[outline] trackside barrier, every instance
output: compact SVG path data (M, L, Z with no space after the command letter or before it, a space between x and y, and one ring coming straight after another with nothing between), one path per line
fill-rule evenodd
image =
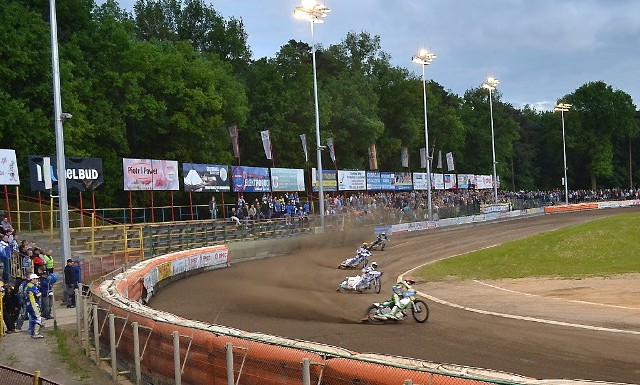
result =
M175 253L143 261L124 271L107 277L92 286L94 304L92 321L100 359L112 361L112 376L127 374L139 384L230 384L291 385L308 384L337 385L357 384L364 385L411 384L452 385L507 384L536 384L538 380L513 374L452 365L446 365L407 358L373 354L363 354L334 346L243 331L223 326L190 320L150 308L142 304L159 288L178 279L209 270L229 266L229 255L227 246L215 246ZM111 352L111 357L103 358L105 352ZM87 309L82 309L83 316L87 316Z
M60 385L60 384L47 379L40 376L40 371L36 371L36 372L32 374L3 365L0 365L0 383L8 385L35 385L33 384L42 385Z

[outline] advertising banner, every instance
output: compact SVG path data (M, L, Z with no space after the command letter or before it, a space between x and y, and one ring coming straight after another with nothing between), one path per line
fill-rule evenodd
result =
M15 150L11 149L0 149L0 185L20 185Z
M229 173L229 166L223 165L184 163L182 165L183 173L184 191L189 192L227 192L231 191Z
M125 191L148 191L152 190L157 191L176 191L179 189L178 166L178 161L166 160L135 159L123 158L123 179Z
M476 178L477 189L489 189L493 188L492 179L493 179L491 175L478 175Z
M270 169L271 175L271 186L273 192L298 191L305 191L304 174L304 170L300 169L272 168Z
M432 174L432 188L436 190L444 190L445 188L444 178L444 174L436 173L438 174Z
M366 184L367 190L372 191L386 191L395 190L395 174L390 172L366 171Z
M65 160L65 171L67 186L67 190L75 189L81 191L94 191L104 184L104 173L101 158L76 158L67 157ZM30 183L32 191L50 191L54 193L58 191L57 166L55 157L35 156L30 155L28 158L30 174ZM48 176L51 182L51 189L47 188L46 182ZM45 175L46 169L49 169L49 175Z
M362 191L366 190L366 176L365 171L353 170L338 170L338 191Z
M444 174L444 189L453 189L457 188L457 181L456 174Z
M420 173L414 172L413 175L413 189L416 190L427 190L428 188L426 176L428 174L424 173ZM432 187L433 189L433 184Z
M269 173L269 169L260 167L234 166L232 169L233 192L271 192L271 187Z
M398 172L396 173L395 174L395 179L394 183L396 192L397 191L407 191L412 189L413 184L412 180L412 176L410 172Z
M457 176L457 180L458 188L463 189L471 189L475 188L475 175L473 174L458 174Z
M337 172L334 170L329 170L323 169L323 175L322 179L323 185L323 192L337 192ZM317 169L312 167L312 188L313 192L318 192Z

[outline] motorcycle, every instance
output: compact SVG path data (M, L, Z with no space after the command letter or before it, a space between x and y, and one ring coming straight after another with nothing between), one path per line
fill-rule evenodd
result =
M363 254L358 254L354 257L345 259L338 267L338 269L355 269L359 267L361 263L363 267L367 265L368 263L368 259L369 255Z
M416 322L421 323L426 322L429 316L429 309L427 305L423 300L417 299L413 296L410 296L411 301L400 314L402 315L398 319L390 318L384 318L384 316L390 312L393 306L393 301L389 301L382 303L374 303L367 308L366 315L362 321L372 324L377 324L396 323L408 318L408 312L410 311L413 318Z
M381 278L382 272L375 271L368 273L373 276L373 277L365 287L359 287L363 277L359 275L357 276L346 277L339 286L336 291L345 292L351 291L355 291L361 293L366 290L373 290L377 294L379 294L381 290Z
M387 240L381 239L377 239L373 242L372 242L369 248L369 250L377 250L384 251L384 249L386 246L386 244Z

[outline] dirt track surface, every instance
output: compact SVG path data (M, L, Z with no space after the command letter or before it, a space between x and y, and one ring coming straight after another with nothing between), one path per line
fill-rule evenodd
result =
M640 384L640 325L634 325L638 304L640 281L637 275L622 277L620 290L630 292L627 303L617 295L615 277L605 284L587 280L559 283L553 279L491 282L450 282L417 284L420 292L438 291L451 302L473 299L475 287L478 291L474 305L498 305L500 312L523 311L523 293L535 291L535 296L527 296L537 314L524 314L548 319L562 316L567 323L577 319L581 325L594 315L608 327L631 330L630 333L591 329L506 318L474 312L428 300L431 314L426 324L418 324L410 320L394 325L370 325L359 322L368 304L388 298L389 288L397 276L414 267L433 261L511 240L623 212L640 211L635 208L549 215L459 228L443 229L394 237L385 252L374 252L374 257L383 272L383 291L380 295L340 293L335 290L340 281L352 273L335 268L342 260L352 255L357 245L301 250L294 254L240 263L178 282L162 290L152 299L151 306L192 319L229 326L252 332L260 332L335 345L360 352L373 352L510 372L542 379L582 379ZM615 322L623 308L632 313L626 322ZM487 285L502 285L513 292L501 290L487 291ZM621 308L583 304L577 301L608 303ZM575 300L575 304L558 302L556 297ZM543 301L554 301L554 307Z

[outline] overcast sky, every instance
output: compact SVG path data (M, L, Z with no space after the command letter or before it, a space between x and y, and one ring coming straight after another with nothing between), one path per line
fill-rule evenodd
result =
M319 0L331 10L325 22L315 26L315 42L325 47L340 43L349 31L359 32L364 31L380 36L382 49L392 56L392 65L408 68L420 75L420 66L411 62L411 56L424 47L438 56L427 69L427 76L461 97L468 88L480 86L487 76L493 76L501 81L498 87L503 96L502 100L517 107L528 104L551 109L559 99L587 82L600 80L631 95L637 108L640 101L640 0L482 0ZM234 17L242 19L249 37L249 44L255 58L271 57L290 39L311 42L310 23L293 18L291 10L301 2L294 0L205 0L225 18ZM120 0L121 7L131 10L134 0Z

